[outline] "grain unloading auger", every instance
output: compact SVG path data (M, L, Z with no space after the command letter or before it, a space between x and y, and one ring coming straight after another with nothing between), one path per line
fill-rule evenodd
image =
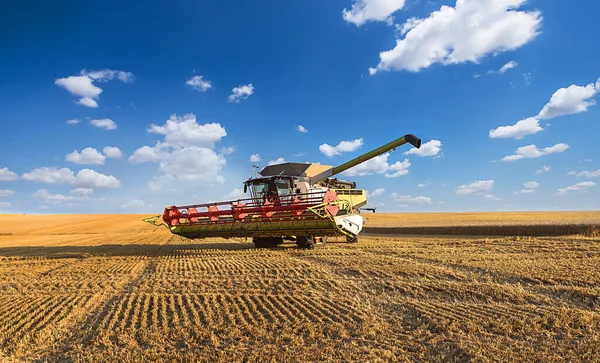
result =
M347 242L357 242L363 223L363 218L359 213L359 208L367 204L366 190L356 189L356 183L331 177L407 143L419 149L422 141L410 133L391 142L340 165L335 167L318 164L297 163L291 162L267 166L259 172L260 177L250 178L244 182L244 192L249 193L250 198L219 202L182 206L172 206L165 208L162 219L173 234L192 239L210 237L252 237L256 247L274 247L286 240L295 241L298 246L304 248L311 248L319 241L324 241L327 236L346 236ZM160 216L154 216L143 220L154 225Z

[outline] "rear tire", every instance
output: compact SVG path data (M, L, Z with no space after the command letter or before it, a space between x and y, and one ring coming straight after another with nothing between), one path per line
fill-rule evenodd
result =
M253 242L256 248L271 248L276 247L281 244L283 243L283 238L279 237L253 237Z
M315 246L315 241L313 236L297 236L296 241L296 243L299 248L308 249L313 249Z

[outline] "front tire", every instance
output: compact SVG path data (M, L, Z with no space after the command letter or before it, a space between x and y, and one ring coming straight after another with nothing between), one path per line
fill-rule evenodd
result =
M296 243L299 248L308 249L313 249L315 246L315 241L313 236L297 236L296 241Z

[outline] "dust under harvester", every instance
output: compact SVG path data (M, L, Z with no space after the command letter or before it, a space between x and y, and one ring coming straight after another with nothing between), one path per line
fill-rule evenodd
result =
M419 149L422 141L414 135L408 134L336 167L318 164L288 162L267 166L259 172L260 176L247 179L244 183L244 191L250 198L183 206L168 206L161 215L143 219L147 222L156 225L164 225L174 234L191 239L214 237L228 238L241 237L252 238L255 247L275 247L286 240L293 241L301 248L313 248L315 244L324 242L328 236L345 236L348 242L356 242L363 225L363 218L358 210L367 204L366 190L356 189L356 182L333 178L338 174L407 143ZM162 217L163 223L157 224L157 220Z

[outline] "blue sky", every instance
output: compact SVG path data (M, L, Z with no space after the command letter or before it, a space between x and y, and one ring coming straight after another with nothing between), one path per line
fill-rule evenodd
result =
M170 2L62 1L60 6L46 2L23 1L2 6L0 70L1 145L0 164L0 213L160 213L165 206L205 202L239 195L243 180L252 175L252 165L281 160L336 165L410 132L422 138L425 147L416 155L408 145L343 175L371 193L369 204L383 211L480 211L600 209L600 127L596 93L600 92L596 20L600 2L575 3L551 0L466 0L454 1L394 0L352 0L344 1L236 1Z

